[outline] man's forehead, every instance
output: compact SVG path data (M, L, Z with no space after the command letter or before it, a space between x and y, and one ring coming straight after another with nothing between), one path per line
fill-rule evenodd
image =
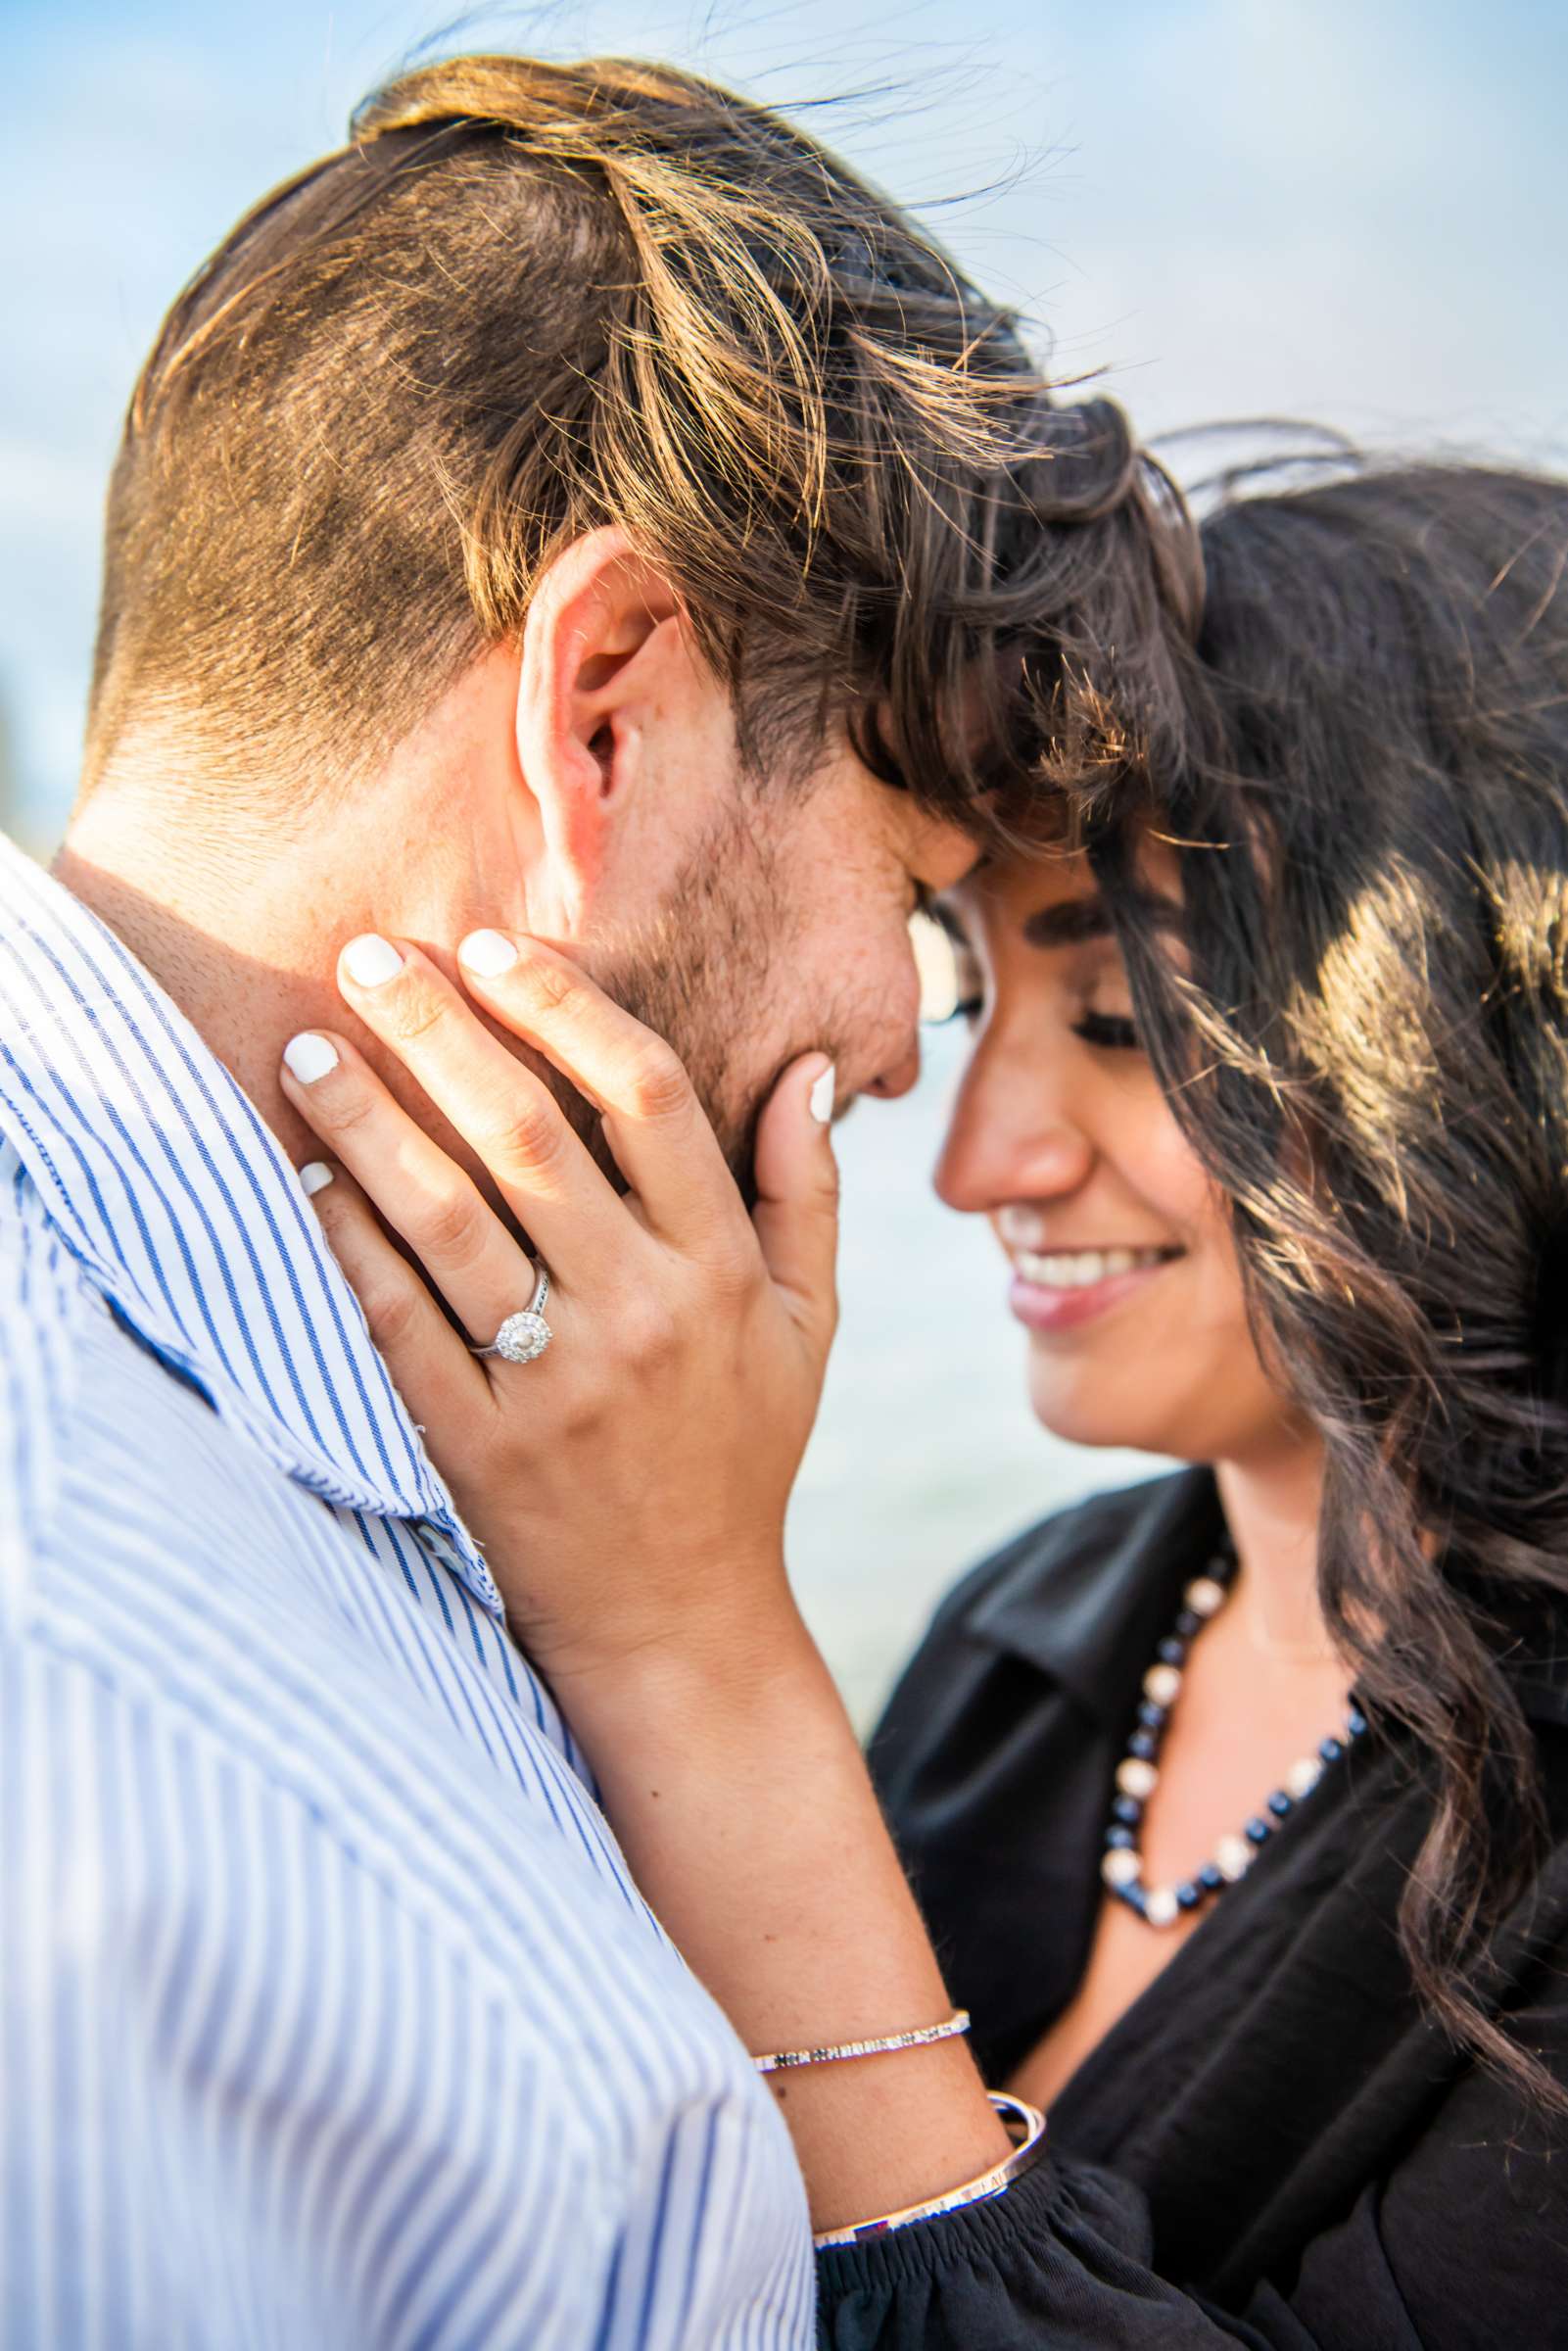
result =
M898 795L910 802L903 840L905 862L926 888L935 894L956 888L978 867L986 852L986 840L952 817L927 809L905 794Z
M952 780L952 792L934 800L929 788L900 790L898 796L929 823L948 826L970 837L976 854L1012 835L1021 812L1004 807L1004 798L1016 798L1016 786L1007 792L998 780L1017 766L999 733L999 714L994 696L977 670L946 692L939 704L900 712L886 696L877 702L875 735L901 779L921 774L927 763L910 755L910 737L917 734L925 750L938 744L945 755Z

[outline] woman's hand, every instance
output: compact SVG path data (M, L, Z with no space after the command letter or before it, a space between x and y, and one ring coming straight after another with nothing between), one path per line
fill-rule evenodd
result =
M548 1350L527 1366L473 1355L369 1211L367 1194L475 1344L487 1345L535 1291L536 1268L474 1183L405 1113L352 1044L319 1032L291 1045L282 1078L287 1096L363 1190L336 1176L314 1202L401 1392L490 1562L518 1636L559 1685L677 1655L686 1668L707 1654L738 1672L793 1618L783 1563L784 1510L818 1405L835 1316L836 1173L829 1131L832 1073L825 1055L809 1055L784 1073L762 1117L755 1155L759 1205L749 1218L708 1122L674 1050L609 1000L568 958L529 938L486 932L463 943L463 982L488 1014L558 1068L602 1114L606 1138L630 1190L621 1196L594 1160L546 1084L499 1041L427 957L411 946L356 939L339 962L343 995L476 1154L550 1273Z
M677 1057L548 947L489 933L463 943L464 982L487 1013L552 1062L598 1109L628 1195L607 1181L545 1086L481 1022L424 955L378 940L353 941L339 967L344 995L475 1152L549 1270L551 1345L532 1364L475 1360L353 1185L339 1176L314 1196L324 1223L401 1389L490 1561L518 1633L562 1695L635 1875L666 1927L752 2049L815 2046L938 2021L948 1999L836 1692L791 1603L783 1563L784 1508L815 1413L832 1326L836 1202L826 1056L808 1056L784 1073L761 1119L756 1154L759 1206L750 1220ZM289 1046L286 1093L417 1259L473 1341L484 1345L533 1295L536 1269L464 1173L412 1122L348 1042L315 1033ZM963 2044L953 2041L776 2077L822 2226L904 2206L987 2171L1008 2147Z

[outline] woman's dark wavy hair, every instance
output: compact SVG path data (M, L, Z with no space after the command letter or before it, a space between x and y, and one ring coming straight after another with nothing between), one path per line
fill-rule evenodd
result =
M1401 1936L1420 1996L1450 2037L1561 2113L1568 2099L1486 2010L1490 1936L1529 1883L1547 1831L1538 1762L1508 1659L1550 1641L1568 1593L1568 484L1515 472L1431 464L1370 470L1222 504L1201 529L1207 583L1185 756L1114 808L1109 787L1081 796L1091 857L1115 912L1145 1044L1193 1145L1229 1200L1259 1345L1322 1434L1327 1459L1318 1568L1323 1606L1376 1719L1405 1727L1432 1791L1431 1824L1402 1903ZM1137 844L1149 822L1178 845L1186 971L1146 914Z

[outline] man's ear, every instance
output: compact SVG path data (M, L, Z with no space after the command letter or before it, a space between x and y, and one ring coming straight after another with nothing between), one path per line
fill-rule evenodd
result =
M516 744L523 788L535 805L542 853L536 890L539 928L561 937L577 936L603 872L610 840L640 778L643 713L681 627L679 603L668 582L636 552L624 531L608 525L570 541L547 564L531 600L523 627L516 711Z

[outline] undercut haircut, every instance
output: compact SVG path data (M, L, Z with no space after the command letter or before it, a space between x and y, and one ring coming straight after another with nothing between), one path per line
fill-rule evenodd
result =
M1176 707L1168 641L1180 642L1190 532L1111 402L1056 408L1011 314L984 301L913 225L821 148L778 118L696 78L653 65L471 56L411 71L362 104L347 144L266 198L240 222L173 306L135 390L113 478L85 772L87 790L138 737L176 741L223 790L243 796L261 776L298 797L371 774L484 650L516 637L544 566L575 535L614 522L675 588L701 656L734 696L741 759L754 771L804 770L836 723L878 774L974 830L1016 826L1060 772L1123 758L1132 732Z

